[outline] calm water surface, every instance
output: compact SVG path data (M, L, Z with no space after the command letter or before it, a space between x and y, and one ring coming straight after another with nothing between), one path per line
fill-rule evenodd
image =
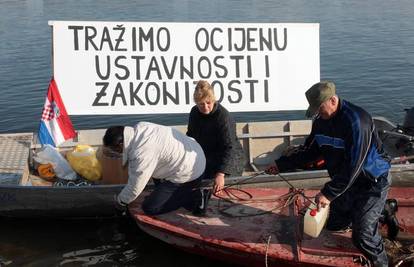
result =
M170 266L191 267L195 266L204 267L229 267L230 265L205 259L204 257L186 253L176 249L151 237L138 229L134 222L127 218L119 219L63 220L17 220L3 219L0 223L0 266L30 266L34 267L57 266L140 266L147 267Z
M51 32L47 20L162 21L185 22L261 22L265 23L300 22L320 23L320 43L321 79L330 79L336 82L339 94L345 98L364 107L375 116L384 116L397 123L403 122L404 108L414 107L414 6L411 0L389 1L385 0L347 1L317 0L293 0L285 1L247 0L233 1L213 0L209 1L187 0L156 1L152 0L132 1L40 0L0 0L0 133L36 131L47 87L51 74ZM169 266L177 258L175 266L220 266L220 264L178 251L153 239L136 229L135 225L127 220L74 222L19 220L0 220L0 265L57 266L95 265L118 266ZM131 115L127 116L75 116L71 118L77 129L105 127L111 124L132 124L140 119L168 125L187 123L187 115ZM261 121L279 119L303 119L304 111L291 112L235 113L237 121Z
M303 22L320 23L320 43L321 79L330 79L335 81L340 95L364 107L374 115L387 117L397 123L403 121L404 109L414 105L414 6L411 0L388 1L384 0L324 1L292 0L286 1L246 0L222 1L181 0L163 1L143 0L139 1L33 0L0 0L0 133L33 131L37 130L41 111L48 83L51 76L51 30L47 24L47 20L89 20L134 21L211 22ZM139 120L146 120L169 125L186 123L187 115L136 115L132 116L72 116L76 129L103 127L116 123L132 124ZM278 119L303 119L304 111L291 112L243 113L235 114L237 121L258 121Z

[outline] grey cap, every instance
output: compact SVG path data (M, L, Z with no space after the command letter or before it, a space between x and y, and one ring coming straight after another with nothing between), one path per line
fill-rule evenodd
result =
M336 88L334 83L329 81L322 81L315 84L309 89L305 93L309 106L306 112L306 116L308 117L312 117L318 110L321 104L333 96L336 95Z

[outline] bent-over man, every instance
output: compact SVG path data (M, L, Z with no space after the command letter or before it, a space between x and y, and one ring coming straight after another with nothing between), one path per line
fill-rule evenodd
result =
M196 215L205 212L205 207L199 207L202 197L199 188L201 184L201 177L205 168L206 160L202 149L198 143L193 139L173 128L146 122L140 122L133 127L113 126L107 129L103 139L104 151L106 150L113 154L118 153L123 159L123 165L128 164L128 183L116 198L116 204L120 207L124 207L133 201L139 196L150 179L152 177L156 188L143 201L142 208L145 213L152 215L164 213L183 207L193 210Z

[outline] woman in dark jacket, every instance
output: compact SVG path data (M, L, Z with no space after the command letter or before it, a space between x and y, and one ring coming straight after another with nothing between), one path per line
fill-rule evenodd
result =
M200 144L204 151L207 160L206 169L203 175L204 179L214 179L214 185L213 192L218 193L224 186L224 176L238 176L242 174L243 169L245 162L245 157L241 146L236 136L236 127L235 122L228 111L222 105L216 101L212 86L207 81L201 80L197 84L194 93L194 100L196 104L192 109L189 116L188 128L187 135L194 138Z

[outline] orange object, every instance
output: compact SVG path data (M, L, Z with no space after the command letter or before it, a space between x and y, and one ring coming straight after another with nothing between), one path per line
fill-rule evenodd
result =
M319 159L315 162L315 166L318 168L323 168L325 164L325 160L323 159Z
M48 163L49 164L40 164L37 169L40 177L44 179L49 181L54 179L53 178L55 177L55 172L54 172L52 164Z
M305 165L305 169L312 169L310 170L317 169L321 169L325 168L325 160L321 157L319 158L314 161L310 162L306 164Z

